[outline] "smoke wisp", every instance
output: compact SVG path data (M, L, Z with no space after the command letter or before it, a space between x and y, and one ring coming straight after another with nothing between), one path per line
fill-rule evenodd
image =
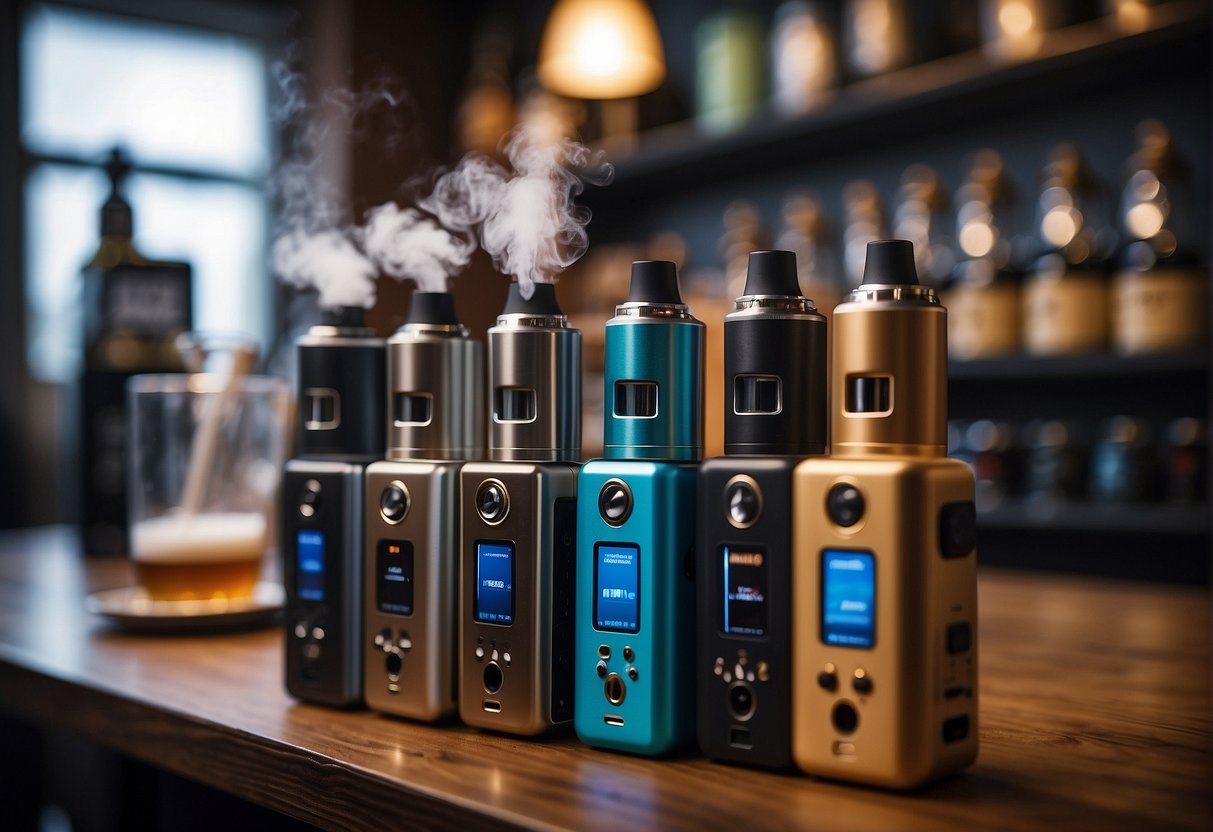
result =
M394 203L387 203L370 210L358 235L368 256L381 271L397 280L412 279L421 292L448 292L448 279L463 270L469 262L475 246L469 238L452 233L413 208L402 209Z

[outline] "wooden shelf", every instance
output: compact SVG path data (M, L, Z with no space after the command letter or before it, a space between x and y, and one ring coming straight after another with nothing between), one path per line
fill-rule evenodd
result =
M980 578L980 756L971 770L908 795L716 764L690 752L662 760L591 750L568 736L530 740L481 733L457 724L424 725L358 711L339 711L296 703L284 693L282 628L223 635L163 635L123 633L83 610L86 593L130 582L129 564L121 560L83 560L73 534L63 529L0 534L0 713L80 736L179 775L325 828L561 828L614 830L740 828L859 830L1030 830L1061 827L1074 830L1203 829L1210 821L1209 602L1207 590L981 570Z
M1126 377L1154 380L1161 376L1205 376L1209 373L1210 357L1206 348L1146 355L1124 356L1108 353L1100 353L1055 357L1041 357L1023 354L963 361L955 359L949 363L949 382L1018 381L1032 381L1042 379L1057 379L1094 383Z
M1104 88L1121 80L1137 80L1200 67L1208 61L1208 4L1197 0L1172 0L1155 8L1153 24L1143 32L1124 35L1103 18L1049 33L1038 56L1019 62L1000 61L979 50L943 58L844 86L819 106L795 118L765 113L736 131L714 135L701 133L693 123L680 123L647 131L638 138L637 151L616 161L616 178L610 188L590 189L584 200L595 208L627 204L638 198L700 184L707 175L714 180L779 169L817 153L886 145L960 119L966 121L1084 95L1095 85Z

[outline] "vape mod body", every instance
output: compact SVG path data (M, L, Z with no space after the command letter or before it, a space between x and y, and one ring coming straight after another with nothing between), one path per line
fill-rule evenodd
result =
M456 700L456 629L459 523L459 474L465 460L479 458L483 451L483 351L456 318L451 294L414 292L408 320L388 342L387 459L368 466L365 477L365 546L364 623L361 649L365 657L365 697L368 706L379 711L431 722L453 714Z
M794 253L779 251L752 252L745 292L725 321L725 457L708 460L700 467L697 556L698 626L696 683L698 688L698 741L703 752L713 758L776 768L791 768L792 678L792 473L804 456L825 453L827 436L826 387L826 320L799 290Z
M459 714L471 726L533 736L573 718L573 644L577 474L580 467L581 334L567 325L551 284L536 284L532 298L523 300L515 283L496 326L488 330L491 418L488 462L472 462L462 468L462 523L459 640Z
M280 547L286 591L286 689L298 699L335 706L352 706L362 703L361 609L363 528L363 476L365 465L382 457L385 362L385 343L362 326L362 310L341 309L334 315L334 325L313 327L298 343L299 385L296 404L299 423L298 457L286 463L281 488Z
M694 738L694 643L695 639L694 556L697 464L703 449L703 326L680 300L673 263L649 261L633 264L631 295L606 325L605 412L605 458L585 464L578 479L575 698L574 728L582 741L592 746L660 755Z
M977 754L976 576L974 486L971 472L963 463L946 458L946 313L930 289L917 284L911 244L900 240L870 243L864 281L834 313L832 456L805 460L795 470L794 681L793 751L797 765L807 773L897 788L911 788L969 765Z

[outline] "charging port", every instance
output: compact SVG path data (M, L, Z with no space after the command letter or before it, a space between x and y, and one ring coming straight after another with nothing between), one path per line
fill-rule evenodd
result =
M496 713L501 711L502 707L500 702L492 700L483 700L483 709L488 712Z
M619 727L624 726L624 720L622 717L615 715L604 715L604 723L608 725Z
M730 728L729 735L729 742L730 746L743 749L753 749L750 731L742 728Z

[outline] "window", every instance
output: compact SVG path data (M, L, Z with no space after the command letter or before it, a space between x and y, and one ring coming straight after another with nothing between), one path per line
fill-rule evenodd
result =
M195 327L247 331L268 346L272 321L272 283L265 268L268 212L265 184L271 160L267 112L268 75L265 50L259 42L227 34L41 4L26 15L21 36L21 142L31 164L24 191L26 223L26 298L29 319L27 353L32 373L41 380L65 382L76 378L81 354L80 269L97 248L100 208L110 188L102 166L112 146L121 145L136 164L124 191L134 213L134 237L137 248L148 257L189 261L193 267Z

